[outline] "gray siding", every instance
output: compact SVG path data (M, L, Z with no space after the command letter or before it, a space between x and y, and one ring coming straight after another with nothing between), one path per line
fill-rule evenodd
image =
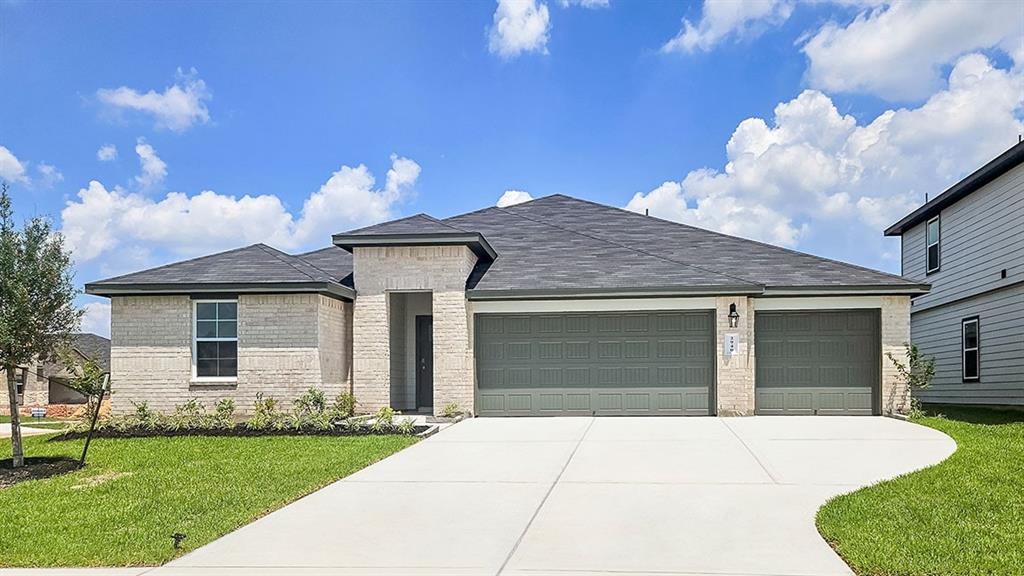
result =
M924 402L1024 405L1024 283L952 304L912 314L911 329L913 343L936 360L936 376L931 388L917 394ZM980 337L980 381L964 383L961 377L961 319L979 315Z
M989 184L941 212L940 270L929 275L925 273L925 223L918 224L903 235L903 273L905 278L932 283L930 294L914 298L912 312L942 304L1021 281L1024 277L1024 165L1016 167ZM1007 279L1000 279L1001 269L1007 269Z

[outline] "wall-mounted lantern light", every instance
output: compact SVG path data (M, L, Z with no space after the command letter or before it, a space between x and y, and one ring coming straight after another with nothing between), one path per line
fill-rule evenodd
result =
M729 319L729 328L737 328L740 316L737 311L735 302L730 305L728 317Z

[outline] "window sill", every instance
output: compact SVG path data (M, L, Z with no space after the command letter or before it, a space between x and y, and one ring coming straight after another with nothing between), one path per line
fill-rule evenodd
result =
M237 385L237 378L194 378L190 380L190 386L199 387L205 386L216 387L233 386Z

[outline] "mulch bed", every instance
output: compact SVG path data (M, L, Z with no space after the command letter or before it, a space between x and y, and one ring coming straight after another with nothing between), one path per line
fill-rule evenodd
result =
M167 437L194 436L217 437L247 437L270 436L329 436L333 437L379 435L402 435L399 431L375 432L365 429L354 431L342 428L327 430L316 429L302 430L287 429L281 430L253 430L243 427L236 427L227 429L205 429L166 431L158 431L146 429L112 430L95 431L92 438L122 439L128 438ZM71 432L52 436L48 441L63 441L81 439L88 435L84 432ZM427 430L430 426L415 426L409 435L414 436Z
M79 461L64 457L26 457L24 467L12 468L12 458L0 460L0 489L6 488L23 481L47 478L75 471L81 467Z

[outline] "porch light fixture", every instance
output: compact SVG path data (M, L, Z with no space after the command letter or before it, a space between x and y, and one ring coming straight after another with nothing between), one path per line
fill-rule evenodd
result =
M737 311L735 302L730 305L728 316L730 328L737 328L740 316Z

